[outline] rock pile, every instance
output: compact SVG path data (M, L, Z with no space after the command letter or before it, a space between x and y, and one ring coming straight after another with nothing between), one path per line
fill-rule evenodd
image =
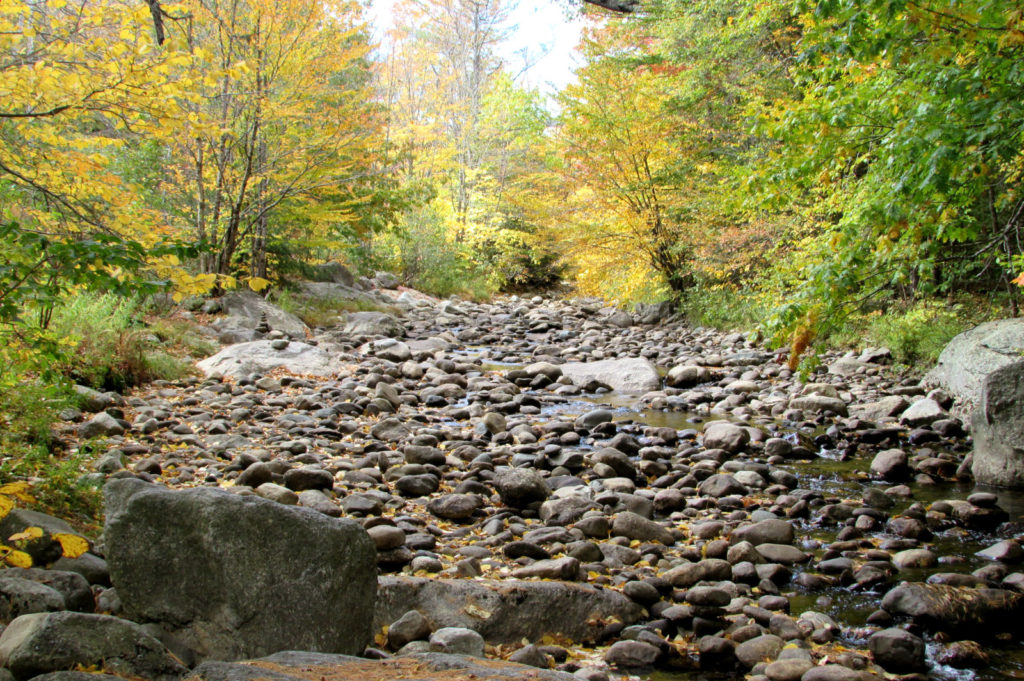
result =
M134 620L191 665L195 679L250 678L254 668L281 678L311 678L309 669L373 669L381 679L410 664L431 679L457 669L495 678L520 673L507 665L444 655L496 656L589 679L651 667L739 671L762 681L879 678L878 674L927 671L926 640L936 643L945 665L984 667L984 645L1018 636L1024 575L1015 568L1024 556L998 497L985 492L918 495L967 476L965 430L945 393L888 375L881 351L832 358L808 381L791 374L782 358L740 335L689 328L677 320L642 326L657 309L634 316L590 301L506 300L491 304L439 301L403 294L403 315L336 327L306 340L330 371L287 374L281 364L244 365L245 347L234 346L241 370L210 361L204 378L152 385L107 414L120 429L106 432L103 475L113 480L104 548L114 589L93 581L102 610ZM833 597L840 591L874 604L866 625L850 626ZM271 653L286 648L347 654L362 653L372 632L371 654L387 661ZM21 607L10 614L46 618L63 608L54 596L37 597L38 611ZM16 671L7 632L0 639L0 658L21 679L38 672ZM297 343L279 337L265 354L286 356ZM193 491L170 493L140 480ZM157 565L174 579L153 576Z

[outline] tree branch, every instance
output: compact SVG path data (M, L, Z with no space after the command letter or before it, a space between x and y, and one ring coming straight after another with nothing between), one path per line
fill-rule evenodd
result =
M636 8L640 0L584 0L584 2L616 12L625 14L632 13Z

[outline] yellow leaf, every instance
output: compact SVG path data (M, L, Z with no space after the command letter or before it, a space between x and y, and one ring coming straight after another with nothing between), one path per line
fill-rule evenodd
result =
M268 280L260 277L252 277L248 279L248 287L255 292L259 292L267 288L272 283Z
M66 533L58 533L51 536L61 544L63 556L70 558L75 558L79 557L88 551L89 547L87 540L77 535Z
M32 558L25 552L14 550L5 556L4 559L8 564L14 567L27 568L32 567Z
M0 518L6 516L14 507L14 502L9 498L5 496L0 496Z
M42 529L38 527L28 527L23 531L10 536L7 540L12 542L37 539L43 536L44 533Z

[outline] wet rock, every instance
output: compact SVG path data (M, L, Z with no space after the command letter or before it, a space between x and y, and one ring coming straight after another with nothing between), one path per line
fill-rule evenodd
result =
M937 661L941 664L947 665L959 669L980 669L990 664L990 656L980 644L974 641L958 641L951 644L937 656Z
M910 469L907 453L900 449L889 449L878 453L871 462L870 470L873 476L892 482L901 482L910 478Z
M705 426L703 436L703 444L706 449L721 449L727 452L734 453L741 451L750 441L750 435L747 430L739 426L723 421L715 421Z
M660 648L645 642L633 640L623 640L615 643L604 653L604 661L616 668L628 669L650 667L657 661L661 654Z
M977 589L934 584L904 583L887 593L882 602L883 609L896 616L907 616L927 631L947 631L953 633L967 633L973 636L985 635L991 636L1004 631L1018 631L1022 625L1021 616L1024 612L1024 595L1000 589Z
M889 628L878 632L872 635L869 640L869 648L876 662L888 671L899 672L911 672L925 669L925 643L920 637L916 636L905 630L896 628Z
M975 553L976 556L990 560L1000 561L1006 563L1017 563L1024 559L1024 550L1017 541L1011 540L1003 540L984 549Z

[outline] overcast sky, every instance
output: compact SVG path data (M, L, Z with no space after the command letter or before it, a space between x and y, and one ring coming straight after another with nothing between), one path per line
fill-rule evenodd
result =
M576 50L583 22L577 17L568 17L565 6L554 0L520 0L510 18L511 31L510 38L500 53L508 65L511 73L518 76L518 82L523 85L539 87L549 93L557 91L573 80L572 71L576 63ZM378 32L382 35L391 25L390 12L395 0L372 0L372 17Z

